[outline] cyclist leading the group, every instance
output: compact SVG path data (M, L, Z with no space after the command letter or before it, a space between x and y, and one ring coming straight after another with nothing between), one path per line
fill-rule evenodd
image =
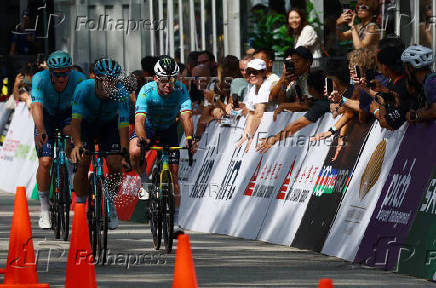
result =
M179 113L186 137L186 146L188 146L188 139L192 139L193 132L192 113L192 103L190 99L189 94L184 84L177 80L179 72L179 67L173 58L166 55L161 55L154 67L155 76L153 81L148 83L142 87L139 93L135 108L135 130L130 137L129 151L131 160L133 167L137 170L143 184L142 199L148 199L150 194L150 181L145 172L145 164L139 168L140 147L142 142L148 146L152 145L159 141L158 146L179 146L176 119ZM178 167L180 154L177 150L170 152L169 157L170 170L173 178L174 193L175 199L175 208L174 223L178 224L178 211L180 204L180 197L178 179Z
M120 82L121 66L115 61L111 59L98 59L94 66L95 79L88 79L78 86L73 96L72 115L72 136L74 147L71 154L72 161L79 164L74 178L74 187L78 203L85 203L89 189L88 173L92 156L83 154L82 150L94 151L94 140L99 146L99 151L112 152L125 152L125 158L120 155L110 155L105 158L109 172L108 179L116 185L108 185L110 195L116 195L122 179L122 166L129 167L128 158L129 93ZM114 229L118 227L118 220L113 201L110 196L110 210L109 229Z
M38 167L36 176L38 192L40 200L41 210L39 222L39 227L43 229L50 229L51 225L49 212L50 170L53 160L54 153L53 148L53 139L56 128L60 129L65 135L71 135L72 97L77 85L86 79L86 76L82 73L72 70L72 60L70 55L63 51L55 51L48 57L47 62L49 69L36 73L32 79L32 88L31 92L32 104L32 115L35 125L34 135L35 139L35 143L38 159Z

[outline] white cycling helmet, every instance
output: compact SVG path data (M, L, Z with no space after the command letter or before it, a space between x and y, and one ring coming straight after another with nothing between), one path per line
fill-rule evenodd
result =
M434 61L434 57L433 52L432 50L426 47L419 45L413 45L404 50L404 51L401 56L401 58L402 62L406 63L410 63L413 67L418 68L424 67L432 65Z
M180 71L179 67L174 59L169 56L165 55L161 55L158 59L157 63L155 64L154 69L155 74L159 77L176 77Z

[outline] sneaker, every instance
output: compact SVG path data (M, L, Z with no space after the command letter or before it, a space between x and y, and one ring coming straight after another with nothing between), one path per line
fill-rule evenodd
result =
M50 215L49 211L41 211L41 212L39 220L39 228L44 229L51 229L51 226Z
M148 191L143 187L141 187L138 192L138 198L141 200L148 200L150 199L150 195L149 191Z
M183 230L179 227L181 226L177 226L177 228L175 225L173 235L173 239L177 240L179 235L185 234Z
M116 229L119 227L119 223L117 215L115 205L111 203L109 206L110 214L108 226L109 229L112 230Z

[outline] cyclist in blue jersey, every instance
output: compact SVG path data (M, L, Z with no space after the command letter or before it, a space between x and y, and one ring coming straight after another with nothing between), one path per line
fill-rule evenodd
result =
M189 94L184 84L176 80L179 73L179 68L176 62L170 56L162 55L154 67L155 74L154 81L148 83L141 88L137 100L135 108L135 130L130 137L129 151L132 164L140 176L143 184L140 193L141 199L149 199L149 195L150 181L145 172L145 164L139 168L140 143L144 142L148 145L152 145L159 141L159 145L179 146L178 139L176 119L180 112L180 118L183 124L185 133L187 139L192 138L193 133L192 114L192 103L190 99ZM180 155L179 150L170 152L169 159L170 168L173 179L175 198L175 217L174 223L177 223L178 211L180 204L180 198L178 180L178 166ZM188 146L188 140L186 140L186 146Z
M73 96L72 117L72 135L74 147L71 154L72 161L79 164L74 178L74 187L78 203L85 203L89 189L88 174L91 159L89 155L84 155L82 150L94 151L94 140L99 146L100 151L113 152L124 151L125 157L118 155L110 155L105 158L109 172L108 178L116 185L109 185L111 195L116 195L122 179L122 166L129 167L128 158L129 93L120 82L121 67L117 62L111 59L98 59L94 66L95 79L88 79L78 86ZM118 227L118 220L113 201L111 201L110 210L109 229L114 229Z
M37 172L37 185L41 208L41 212L39 222L39 227L45 229L51 228L49 209L50 171L54 153L53 148L53 140L55 129L58 128L66 135L71 135L71 115L72 97L75 89L78 84L86 79L85 75L76 71L72 71L72 60L69 54L63 51L55 51L48 57L47 62L49 69L36 73L32 79L32 88L31 92L32 104L32 115L35 125L34 135L37 154L39 160Z

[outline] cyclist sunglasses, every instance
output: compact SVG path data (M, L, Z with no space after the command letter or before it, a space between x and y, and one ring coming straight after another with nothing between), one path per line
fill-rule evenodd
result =
M365 5L357 5L356 8L356 10L369 10L369 6Z
M169 83L174 84L176 80L176 78L174 77L159 77L158 79L160 83L164 84L168 84Z
M68 76L71 71L60 72L56 72L52 71L52 75L56 78L62 78L60 77L64 78Z

